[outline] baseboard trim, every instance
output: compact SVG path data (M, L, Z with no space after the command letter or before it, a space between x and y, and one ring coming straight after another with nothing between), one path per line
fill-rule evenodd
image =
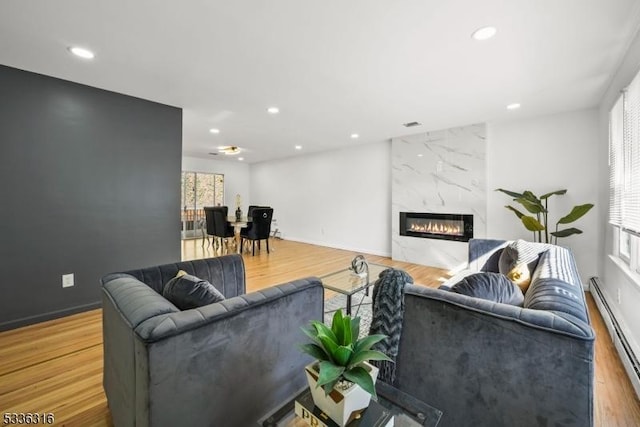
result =
M340 245L332 244L327 242L323 242L315 241L288 236L283 240L285 240L309 244L337 249L360 253L365 254L376 255L386 257L391 257L391 253L389 252L375 251L377 250L359 248Z
M0 332L14 329L38 323L63 317L74 314L99 308L101 307L101 301L92 303L81 305L37 315L22 318L1 323L0 324Z
M599 311L602 316L610 336L618 352L621 361L630 380L638 398L640 398L640 362L628 342L621 328L609 306L599 286L599 277L593 277L589 280L590 286L590 290Z

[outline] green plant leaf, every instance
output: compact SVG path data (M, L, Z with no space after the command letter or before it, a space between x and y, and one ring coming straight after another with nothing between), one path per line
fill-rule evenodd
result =
M316 329L318 339L320 335L324 335L330 337L334 342L338 341L333 331L323 323L317 321L313 321L311 322L312 326Z
M338 366L330 362L326 361L321 361L319 364L319 378L318 376L317 386L321 386L329 383L333 381L337 381L346 369L342 366Z
M360 318L361 317L357 316L356 317L351 319L351 329L352 341L357 340L359 336L360 326Z
M567 224L575 221L585 215L594 205L589 203L589 204L580 205L573 207L572 211L567 215L558 220L557 224Z
M339 346L334 353L333 356L336 365L345 367L349 364L350 358L351 360L353 353L351 346Z
M509 205L506 205L505 208L508 208L506 209L510 210L515 213L518 218L520 219L525 215L517 209Z
M364 351L354 352L352 357L349 361L349 366L351 367L356 366L363 362L373 360L382 360L391 361L393 360L383 353L379 351L371 350L366 350Z
M540 198L542 200L549 198L550 196L557 195L562 195L566 194L567 190L565 189L563 190L559 190L542 195Z
M529 190L525 190L523 193L523 198L524 198L532 202L540 202L539 198L531 191Z
M320 340L317 337L317 331L315 328L311 327L301 327L300 329L302 330L304 334L308 336L314 343L319 344L320 344Z
M329 395L334 387L340 380L340 378L336 378L335 380L331 381L326 384L322 385L322 387L325 393L325 395Z
M344 323L341 309L338 309L334 314L332 321L331 329L334 333L336 337L336 343L340 344L344 344L344 336L345 332L344 327Z
M514 198L519 198L523 197L523 194L515 192L514 192L500 188L499 188L494 191L499 191L504 193Z
M386 335L380 334L374 334L365 337L357 341L354 346L354 352L357 353L363 351L369 350L373 345L382 340L386 338Z
M330 361L331 359L330 355L326 353L323 347L316 344L312 344L304 344L300 346L300 350L305 353L310 355L312 357L321 361L325 360Z
M522 197L514 200L519 203L529 212L535 214L545 212L544 206L543 206L538 199L532 200L526 197Z
M370 394L375 398L377 397L375 387L372 379L370 375L366 369L359 366L347 371L342 374L344 378L358 385Z
M574 234L582 234L582 230L575 228L570 228L568 229L560 230L555 232L549 233L553 236L563 238L561 237L566 237L570 236Z
M545 229L545 228L536 218L529 216L525 215L521 217L521 220L526 229L533 232L546 230Z
M336 342L329 337L325 335L320 335L318 336L321 342L322 346L327 354L330 355L331 359L332 362L336 362L334 356L339 346Z
M345 346L349 345L350 347L353 343L352 332L352 324L350 316L345 316L343 319L343 340L341 343L341 345Z

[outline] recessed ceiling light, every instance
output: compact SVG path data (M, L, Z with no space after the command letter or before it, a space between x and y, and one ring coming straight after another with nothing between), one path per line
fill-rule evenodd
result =
M68 47L69 51L75 55L82 58L87 59L93 59L96 55L91 51L90 50L79 47Z
M238 159L239 161L243 161L245 159L243 157L239 157Z
M423 154L418 154L417 157L423 157Z
M211 128L210 131L210 133L215 134L219 134L220 132L220 130L215 128Z
M271 114L275 114L279 113L279 108L275 107L269 107L267 110L267 112Z
M359 134L353 133L355 134L351 134L350 137L353 139L357 139L359 138Z
M301 150L302 148L302 146L298 145L296 145L295 148L297 150Z
M509 110L514 110L519 108L522 106L518 103L513 103L508 105L505 107Z
M474 32L473 31L472 38L473 38L480 41L489 39L493 37L494 37L497 32L496 28L492 26L488 26L479 29Z

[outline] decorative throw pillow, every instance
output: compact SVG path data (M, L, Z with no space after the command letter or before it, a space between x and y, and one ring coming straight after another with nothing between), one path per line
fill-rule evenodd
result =
M469 296L501 303L522 306L524 299L523 293L518 286L501 273L485 272L469 275L451 287L449 291Z
M225 298L212 284L189 274L181 270L177 275L166 283L163 289L162 295L180 309L185 310L199 307L213 303L223 301Z
M519 239L511 243L504 248L499 259L499 271L519 286L523 293L527 290L530 284L533 271L537 264L539 256L538 249L533 245L523 240Z

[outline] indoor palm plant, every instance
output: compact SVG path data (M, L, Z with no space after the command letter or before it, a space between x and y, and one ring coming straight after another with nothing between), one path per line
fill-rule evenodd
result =
M384 354L370 349L374 344L384 339L386 335L369 335L359 340L360 317L352 318L338 310L333 316L331 328L320 322L312 321L310 327L301 329L313 342L301 345L301 350L317 360L305 368L305 369L315 404L339 425L346 425L353 412L366 408L369 404L372 395L376 397L375 382L379 370L368 362L372 360L392 360ZM336 399L335 392L343 397Z
M568 224L574 222L586 214L594 205L590 203L574 206L569 214L561 218L556 222L555 231L549 233L548 226L548 199L552 196L566 194L566 189L551 192L538 197L532 192L527 190L522 193L518 193L500 188L496 190L504 193L512 197L514 201L523 206L527 211L536 216L528 215L510 205L504 206L513 212L522 222L526 229L533 232L535 242L556 243L558 238L566 237L576 234L581 234L583 231L574 227L558 230L560 224Z

